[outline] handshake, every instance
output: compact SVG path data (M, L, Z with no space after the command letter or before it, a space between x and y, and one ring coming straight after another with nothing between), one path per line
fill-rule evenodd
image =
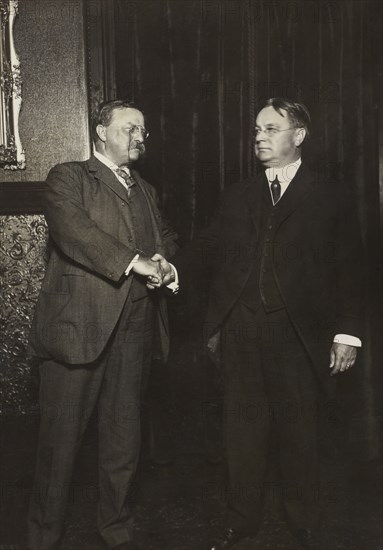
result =
M165 286L175 281L175 274L173 268L162 255L156 253L150 258L143 256L138 257L134 263L132 269L132 271L146 278L146 286L150 289L160 288L161 286Z

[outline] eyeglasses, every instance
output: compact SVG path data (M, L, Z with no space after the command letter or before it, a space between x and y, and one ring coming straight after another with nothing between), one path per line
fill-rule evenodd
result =
M278 133L283 132L288 130L297 129L297 127L291 127L284 129L281 130L273 127L269 127L269 128L262 129L258 128L255 129L253 135L255 139L261 132L265 133L267 137L272 137Z
M146 128L138 125L132 125L128 127L128 131L131 137L132 136L138 133L139 133L142 135L143 139L147 139L149 136L149 131L146 130Z

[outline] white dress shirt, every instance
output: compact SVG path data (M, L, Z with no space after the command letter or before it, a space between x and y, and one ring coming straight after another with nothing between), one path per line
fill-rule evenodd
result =
M273 201L271 189L271 184L277 176L281 187L281 192L280 199L287 189L289 184L296 174L301 164L301 157L295 161L280 168L273 167L267 168L265 172L268 180L270 192Z

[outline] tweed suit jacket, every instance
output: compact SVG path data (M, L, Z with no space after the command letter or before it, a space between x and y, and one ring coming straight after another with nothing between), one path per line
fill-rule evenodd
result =
M116 325L129 293L134 275L125 276L125 271L136 254L135 228L129 212L126 191L109 168L92 156L89 160L82 162L69 162L55 166L48 175L44 201L44 211L50 234L50 257L36 308L30 337L29 350L31 354L44 358L51 358L72 364L83 364L92 362L101 354ZM168 257L176 251L176 235L159 211L155 189L133 171L136 182L145 196L150 214L152 235L156 251ZM158 319L163 355L167 355L168 345L167 313L165 301L156 290L158 298Z
M363 252L353 197L347 188L320 180L303 163L281 199L273 219L274 231L270 249L274 277L291 321L296 329L325 387L331 391L333 382L329 375L329 352L335 334L346 334L361 337L362 327ZM207 316L204 330L206 341L219 331L233 307L240 298L255 262L260 263L262 251L259 246L260 228L260 211L264 189L269 184L263 171L257 176L230 186L223 191L218 209L210 226L193 242L171 259L179 271L181 288L191 272L203 268L211 281Z

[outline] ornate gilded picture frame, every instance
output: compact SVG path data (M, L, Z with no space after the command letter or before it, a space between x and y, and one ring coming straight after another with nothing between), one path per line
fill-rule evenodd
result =
M20 64L18 56L15 49L13 35L14 22L18 12L18 0L0 0L0 166L7 169L16 170L25 168L25 155L20 138L18 125L22 99L21 94L21 87Z

